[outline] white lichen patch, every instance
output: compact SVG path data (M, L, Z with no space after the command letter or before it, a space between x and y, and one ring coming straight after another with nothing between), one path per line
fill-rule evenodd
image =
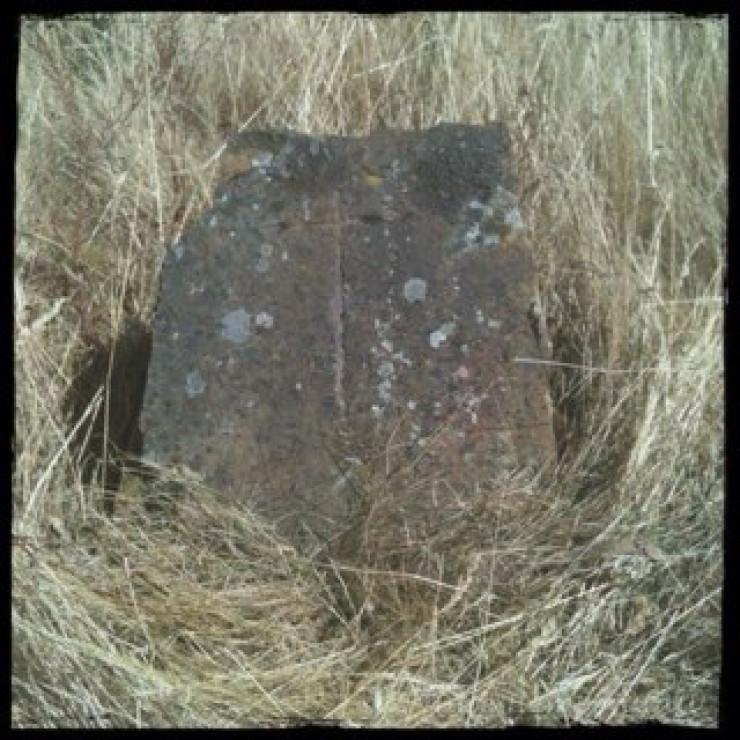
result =
M513 228L520 229L524 228L524 223L521 217L518 207L513 207L508 209L504 216L504 223L513 227Z
M465 232L464 238L467 248L472 248L479 237L481 233L480 224L476 222Z
M241 343L247 340L251 334L251 315L243 308L228 312L224 315L221 320L222 327L221 332L221 336L229 341Z
M274 249L273 245L268 243L264 243L260 245L260 256L257 263L256 270L261 273L265 273L269 268Z
M380 401L386 404L391 400L392 396L391 392L392 390L392 381L389 379L381 381L378 385L378 394Z
M414 277L406 281L403 291L406 302L413 303L423 301L426 299L427 291L427 282L423 279Z
M408 441L410 445L413 445L420 441L420 438L422 430L418 424L414 423L412 426L408 436Z
M470 210L479 211L481 212L483 217L489 217L493 215L493 209L491 205L487 203L482 202L476 198L468 202L467 206Z
M187 373L186 380L185 390L187 397L192 398L200 395L204 392L206 385L201 373L197 370Z
M434 349L438 349L454 332L457 324L453 321L446 322L436 330L430 333L429 338L430 346Z
M274 319L272 315L264 311L260 311L255 317L254 322L256 326L263 328L271 328L274 324Z
M395 370L392 362L382 361L379 366L377 372L380 377L384 379L392 378L395 374Z
M372 413L377 416L383 413L384 408L392 400L392 385L397 376L395 360L407 366L413 364L400 351L394 353L394 343L387 338L392 326L392 321L383 321L375 316L374 321L375 334L377 338L378 346L371 346L369 353L377 358L376 373L380 381L377 386L379 405L373 406Z
M470 423L474 425L478 424L479 418L479 413L482 401L487 397L487 393L481 396L473 395L466 400L464 406L468 414Z
M270 152L261 152L251 159L251 166L260 170L260 174L265 174L267 169L273 165L274 155Z
M395 367L391 361L384 360L379 363L376 371L380 381L377 387L379 401L384 405L391 401L392 395L392 385L396 375Z
M392 359L399 362L408 367L412 367L413 363L402 351L392 354Z

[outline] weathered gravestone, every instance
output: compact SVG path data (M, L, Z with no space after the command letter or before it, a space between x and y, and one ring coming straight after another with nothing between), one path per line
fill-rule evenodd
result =
M540 366L513 361L518 357L538 357L539 347L528 316L534 281L533 260L518 236L521 226L505 126L441 125L425 132L378 131L366 138L312 137L291 133L246 133L231 139L224 163L234 176L217 190L213 208L169 251L164 265L142 421L145 454L160 464L185 464L227 495L249 502L292 534L304 527L326 537L352 512L352 486L347 485L347 470L366 462L368 434L392 436L410 455L426 446L448 470L450 486L463 495L483 470L490 477L545 460L555 450L544 375ZM341 436L341 461L333 453Z

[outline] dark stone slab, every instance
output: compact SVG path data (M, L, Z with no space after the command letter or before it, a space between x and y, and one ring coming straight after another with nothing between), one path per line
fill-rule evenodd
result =
M540 356L528 317L535 275L531 256L518 235L521 227L505 126L443 125L421 133L380 131L366 138L311 137L290 133L247 133L230 140L223 171L234 176L217 189L213 208L170 250L164 265L142 424L145 452L160 464L186 464L228 495L251 502L293 533L304 526L326 536L351 513L353 493L346 470L367 463L372 440L393 434L409 454L425 445L446 466L451 484L462 490L473 485L477 474L504 475L519 467L539 463L555 452L545 376L540 367L511 361L516 357Z

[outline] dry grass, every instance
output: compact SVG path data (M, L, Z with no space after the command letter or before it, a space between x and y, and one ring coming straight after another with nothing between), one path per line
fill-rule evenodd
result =
M16 405L13 548L13 723L17 726L243 726L287 723L298 717L377 725L482 725L623 722L650 719L709 726L717 723L722 575L723 443L722 307L727 205L727 21L563 15L410 15L384 19L341 15L142 15L22 22L19 80L15 287ZM344 540L340 560L333 568L282 543L269 525L169 470L150 486L185 492L174 521L142 514L139 480L126 480L116 517L101 514L99 485L83 485L61 400L90 348L115 335L126 315L150 319L163 251L194 214L208 204L223 132L239 127L287 127L314 132L361 134L377 126L426 127L442 120L480 123L491 117L509 122L515 140L522 204L541 271L555 349L554 379L564 454L559 469L491 485L477 510L434 531L401 558L381 536L391 515L376 506ZM380 480L367 482L379 501L404 494Z

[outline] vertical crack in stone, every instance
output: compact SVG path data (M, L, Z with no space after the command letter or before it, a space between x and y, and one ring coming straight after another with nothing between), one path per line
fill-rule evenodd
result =
M342 247L341 214L340 209L340 193L335 190L334 197L334 294L332 298L332 316L335 350L335 363L334 394L340 420L344 420L346 407L343 386L344 364L344 348L343 325L344 317L343 292Z

